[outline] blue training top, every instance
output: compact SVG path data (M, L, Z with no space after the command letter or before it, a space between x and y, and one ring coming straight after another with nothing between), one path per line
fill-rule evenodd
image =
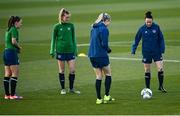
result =
M108 43L109 31L105 24L101 22L100 23L94 24L92 27L90 35L90 45L88 55L88 57L108 57L108 53L107 52L109 48Z
M142 27L141 26L137 33L135 37L135 40L132 46L132 54L135 54L136 50L141 39L142 37L142 54L149 53L157 54L161 54L165 52L165 47L164 38L159 26L157 24L153 23L151 27L147 27L145 23Z

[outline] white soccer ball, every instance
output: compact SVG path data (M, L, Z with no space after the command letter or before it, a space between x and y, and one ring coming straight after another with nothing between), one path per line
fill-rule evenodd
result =
M143 99L148 99L152 98L152 91L148 88L144 88L141 92L141 97L142 95Z

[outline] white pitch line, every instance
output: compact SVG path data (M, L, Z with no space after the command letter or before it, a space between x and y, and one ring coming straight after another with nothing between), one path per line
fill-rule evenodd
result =
M119 57L108 57L111 59L118 60L122 60L135 61L141 61L143 59L137 58L133 58ZM162 60L165 62L178 63L180 63L180 60Z
M108 43L110 44L108 45L113 46L118 46L116 45L120 46L118 45L125 46L131 46L133 42L134 41L113 41ZM46 43L37 43L39 44L31 43L24 43L22 44L37 46L35 45L40 46L46 46L50 44ZM89 43L84 43L80 44L77 44L78 47L82 47L89 46ZM180 40L166 40L164 41L171 42L180 42Z
M110 59L115 60L120 60L133 61L140 61L143 60L139 58L135 58L121 57L109 57ZM163 59L164 62L176 63L180 63L180 60L167 60ZM84 56L78 56L81 57L87 57L85 58L89 57L86 55Z
M85 46L89 46L89 44L77 44L78 47Z
M134 42L132 41L112 41L114 42L109 42L110 47L111 46L120 45L124 45L124 44L128 46L132 46L130 45ZM83 44L77 44L78 47L89 46L89 43L85 43ZM164 40L167 42L180 42L180 40Z
M121 42L109 42L109 45L112 46L119 45L119 44L123 45L125 44L128 45L126 44L132 45L129 43L133 43L128 41L123 41ZM85 44L77 44L78 47L89 46L91 44L87 43L83 43Z

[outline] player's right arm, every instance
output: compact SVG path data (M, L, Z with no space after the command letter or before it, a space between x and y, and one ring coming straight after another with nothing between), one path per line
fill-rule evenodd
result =
M53 28L52 36L51 43L50 54L53 58L55 55L55 46L57 35L57 33L56 24Z
M137 33L135 37L134 43L133 43L131 51L131 54L135 54L137 48L142 36L142 29L140 28Z

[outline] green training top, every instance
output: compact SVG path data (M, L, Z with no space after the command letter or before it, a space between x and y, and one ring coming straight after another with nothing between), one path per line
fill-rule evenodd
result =
M16 50L16 48L12 43L12 38L15 38L18 43L19 41L19 36L17 28L13 26L14 27L11 27L9 31L6 31L5 36L5 49L12 49Z
M52 36L51 45L50 54L53 55L56 53L75 53L73 54L77 55L77 47L76 43L75 32L74 25L70 23L61 23L63 24L57 23L59 24L55 24L53 29Z

